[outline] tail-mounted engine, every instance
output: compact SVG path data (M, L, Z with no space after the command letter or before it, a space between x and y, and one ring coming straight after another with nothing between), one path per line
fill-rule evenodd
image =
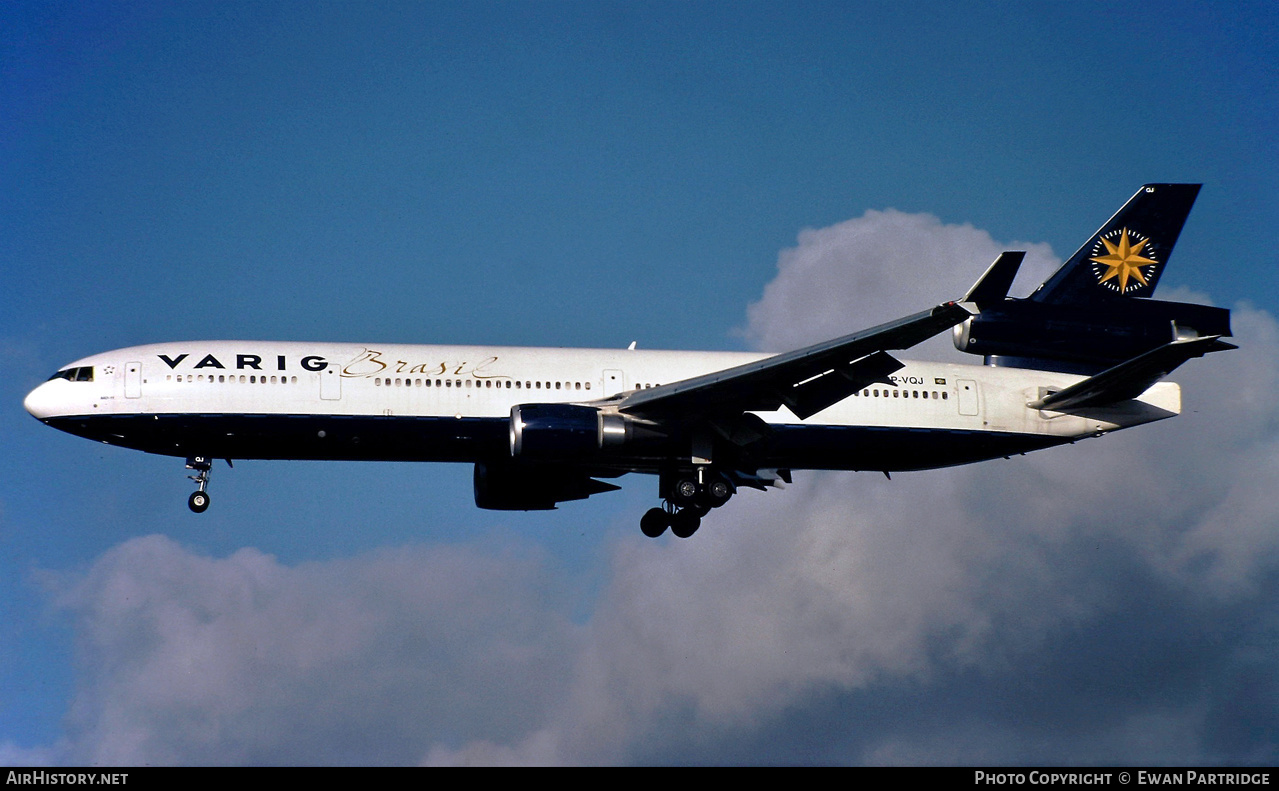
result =
M1105 303L1073 304L1049 304L1027 300L1009 300L980 306L980 313L953 328L954 342L958 350L985 356L987 364L1060 369L1080 373L1095 373L1175 340L1230 335L1230 310L1202 305L1139 299L1116 299Z

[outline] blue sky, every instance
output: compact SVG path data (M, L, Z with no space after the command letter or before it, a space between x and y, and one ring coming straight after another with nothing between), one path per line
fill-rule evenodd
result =
M0 23L0 393L0 758L8 762L819 762L1274 762L1279 735L1275 613L1279 559L1266 492L1276 416L1268 409L1274 350L1279 14L1270 3L318 3L6 3ZM1045 264L1070 253L1143 182L1205 183L1163 284L1236 309L1237 363L1205 361L1186 375L1188 414L1176 421L1002 465L910 476L894 489L855 475L808 475L790 491L739 499L692 542L645 542L635 522L656 497L652 480L544 515L476 511L465 466L246 462L214 470L212 510L191 516L181 462L98 445L45 429L20 409L23 395L64 363L97 351L166 339L231 338L727 349L817 340L955 297L1004 246L1030 247ZM296 603L385 625L325 661L296 655L301 635L351 626ZM790 637L813 662L779 674L768 636L808 613L843 626ZM332 725L276 744L261 729L325 710ZM794 603L754 615L771 630L716 633L739 617L732 600ZM1124 505L1093 510L1070 496L1111 486ZM205 680L210 698L183 698L180 668ZM255 694L229 710L211 678ZM274 658L270 674L232 650L250 644ZM468 664L513 655L540 657L484 672ZM237 604L235 580L251 580L262 606ZM173 658L197 643L225 662ZM108 595L131 586L149 593L130 606ZM963 541L948 531L955 513L973 519ZM455 574L472 596L436 585ZM657 654L619 651L639 638ZM1033 614L1010 600L1047 601ZM1117 483L1140 469L1145 485ZM380 734L379 748L351 734Z

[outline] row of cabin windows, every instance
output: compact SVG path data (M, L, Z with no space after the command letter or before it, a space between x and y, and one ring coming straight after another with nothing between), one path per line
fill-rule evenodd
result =
M591 382L541 382L483 379L484 380L461 379L446 379L386 378L376 377L374 381L375 386L444 387L499 389L524 389L591 390Z
M520 389L591 390L591 382L552 382L509 380L431 379L375 377L374 382L375 386L441 387L458 387L496 389ZM658 385L647 383L636 385L636 389L650 389Z
M379 377L374 379L375 386L456 387L498 389L520 389L591 390L591 382L558 382L496 380L446 379L383 378ZM186 382L237 383L237 375L204 375L166 375L166 381ZM297 376L238 375L238 382L254 384L297 384ZM59 372L50 378L67 378L79 381L92 381L92 367ZM637 390L657 386L652 384L637 384Z
M237 383L237 375L202 375L166 375L166 381L174 380L178 382ZM267 375L238 375L238 383L267 384L268 379ZM269 383L274 384L297 384L297 376L270 376Z
M926 399L930 398L929 391L922 391L914 390L910 391L902 390L891 390L891 397L896 398L921 398ZM887 388L882 390L876 389L869 389L861 391L860 395L864 397L890 397L890 392ZM948 400L948 393L944 391L931 391L931 399ZM859 395L855 391L854 396Z

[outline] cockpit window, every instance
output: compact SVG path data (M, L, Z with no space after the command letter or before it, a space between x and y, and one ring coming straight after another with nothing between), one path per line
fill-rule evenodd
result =
M94 381L94 368L90 366L70 368L58 371L49 378L50 381L56 379L65 379L69 381L84 382L90 382Z

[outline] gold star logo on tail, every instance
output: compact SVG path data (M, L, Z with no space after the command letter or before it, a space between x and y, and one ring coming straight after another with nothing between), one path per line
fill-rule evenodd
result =
M1099 253L1103 244L1107 255L1095 255L1089 259L1095 263L1093 270L1100 284L1123 295L1149 285L1148 278L1153 275L1158 262L1141 254L1149 239L1124 228L1101 236L1094 248L1094 253Z

